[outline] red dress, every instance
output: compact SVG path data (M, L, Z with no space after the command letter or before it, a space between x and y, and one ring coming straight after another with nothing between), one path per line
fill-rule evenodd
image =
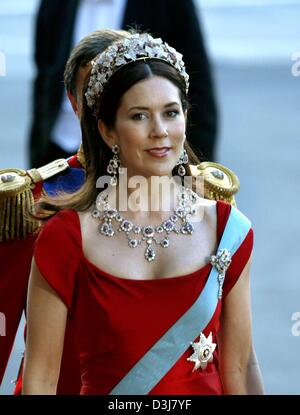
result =
M0 310L6 317L6 336L0 336L0 385L4 375L7 364L13 345L15 337L26 302L27 287L34 242L34 236L30 235L24 240L17 240L0 243L0 262L1 266L0 277Z
M6 318L6 336L0 336L0 386L4 376L22 314L26 306L27 288L32 256L34 247L34 242L37 234L30 234L23 240L4 241L0 243L0 262L1 266L0 277L0 313L4 314ZM74 344L71 339L71 335L68 335L65 343L62 361L62 369L58 384L58 394L78 394L80 389L79 374L79 364L77 356L74 349ZM40 197L43 189L44 181L38 182L33 190L34 199ZM70 167L74 168L81 169L81 165L78 162L76 155L67 160ZM20 368L17 383L14 394L20 394L22 385L22 368ZM64 172L55 176L58 179L63 176Z
M87 260L83 255L80 225L77 213L72 210L66 210L59 213L45 224L36 242L34 256L40 272L68 307L68 323L73 329L81 367L81 394L108 394L113 388L146 352L197 299L205 284L211 269L210 263L195 272L182 276L151 280L133 280L111 275L103 271ZM151 391L150 394L223 394L218 365L218 351L215 349L213 362L209 363L206 370L199 369L193 372L194 363L186 360L192 353L190 346L176 363ZM253 246L253 231L250 229L243 243L232 257L232 262L227 271L223 288L223 299L234 285L248 260ZM229 215L231 206L225 202L217 201L217 237L219 242ZM203 332L207 336L211 331L215 343L222 304L219 300L215 314Z
M24 240L17 240L0 243L0 262L1 266L0 289L0 310L6 317L6 336L0 336L0 384L1 384L10 355L22 313L26 306L27 288L31 262L36 235L30 235ZM78 394L80 389L79 368L79 364L72 338L71 328L68 328L68 335L65 342L60 375L57 391L58 394ZM14 394L20 395L22 386L22 367L19 373Z

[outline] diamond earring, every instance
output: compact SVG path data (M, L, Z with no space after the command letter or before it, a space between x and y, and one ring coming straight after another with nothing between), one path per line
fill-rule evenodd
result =
M119 153L119 148L117 144L116 144L112 146L112 151L114 154L112 158L112 160L111 158L107 167L107 171L108 173L113 175L111 178L110 182L112 186L116 186L117 184L117 172L120 165L120 160L118 155Z
M178 169L178 173L181 177L185 175L186 173L186 171L183 165L183 164L187 164L189 161L188 155L185 149L184 148L179 159L176 165L178 166L179 165Z

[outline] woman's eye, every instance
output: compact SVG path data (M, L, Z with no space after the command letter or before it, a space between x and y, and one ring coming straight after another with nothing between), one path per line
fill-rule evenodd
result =
M179 113L179 111L177 110L170 110L172 111L167 111L166 113L168 117L175 118Z
M145 119L146 115L145 117L145 114L139 113L135 114L132 116L133 121L134 120L141 120Z

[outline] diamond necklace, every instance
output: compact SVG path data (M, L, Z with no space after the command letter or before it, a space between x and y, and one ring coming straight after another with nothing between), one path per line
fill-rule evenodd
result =
M145 259L149 262L154 261L156 254L154 247L154 243L164 248L169 247L170 243L169 237L171 233L187 235L191 235L194 230L193 225L189 222L189 218L197 212L195 205L199 198L199 196L189 188L182 186L177 196L178 206L172 215L156 227L149 225L142 226L134 224L133 222L122 217L118 210L110 206L108 202L108 194L102 191L97 197L94 210L92 212L92 217L100 221L98 228L100 234L109 237L113 237L116 233L113 227L113 220L119 225L118 231L125 233L127 238L129 247L135 248L144 242L146 246L144 254ZM160 236L160 238L156 237L156 234ZM132 237L129 235L133 233Z

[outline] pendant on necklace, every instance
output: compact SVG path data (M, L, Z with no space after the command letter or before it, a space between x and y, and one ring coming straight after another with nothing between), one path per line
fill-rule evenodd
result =
M144 242L147 246L144 252L144 257L149 263L155 260L156 256L156 252L154 248L154 243L164 248L170 247L170 235L173 233L177 234L190 235L194 232L193 224L189 222L189 218L197 213L196 209L193 205L198 201L199 196L189 188L182 187L180 192L177 197L179 205L173 214L166 220L157 226L147 225L143 227L135 224L129 220L123 218L117 210L109 205L108 200L108 196L105 192L101 192L96 199L96 205L92 213L93 218L100 221L99 227L99 231L103 236L112 237L116 235L115 231L112 224L113 221L117 222L119 226L118 231L126 234L128 242L129 248L135 248ZM134 233L134 237L129 236L132 231ZM178 227L176 226L177 222L182 222ZM160 240L155 236L161 236Z
M148 246L145 251L144 255L147 261L150 262L154 260L156 256L155 250L154 250L152 246Z

